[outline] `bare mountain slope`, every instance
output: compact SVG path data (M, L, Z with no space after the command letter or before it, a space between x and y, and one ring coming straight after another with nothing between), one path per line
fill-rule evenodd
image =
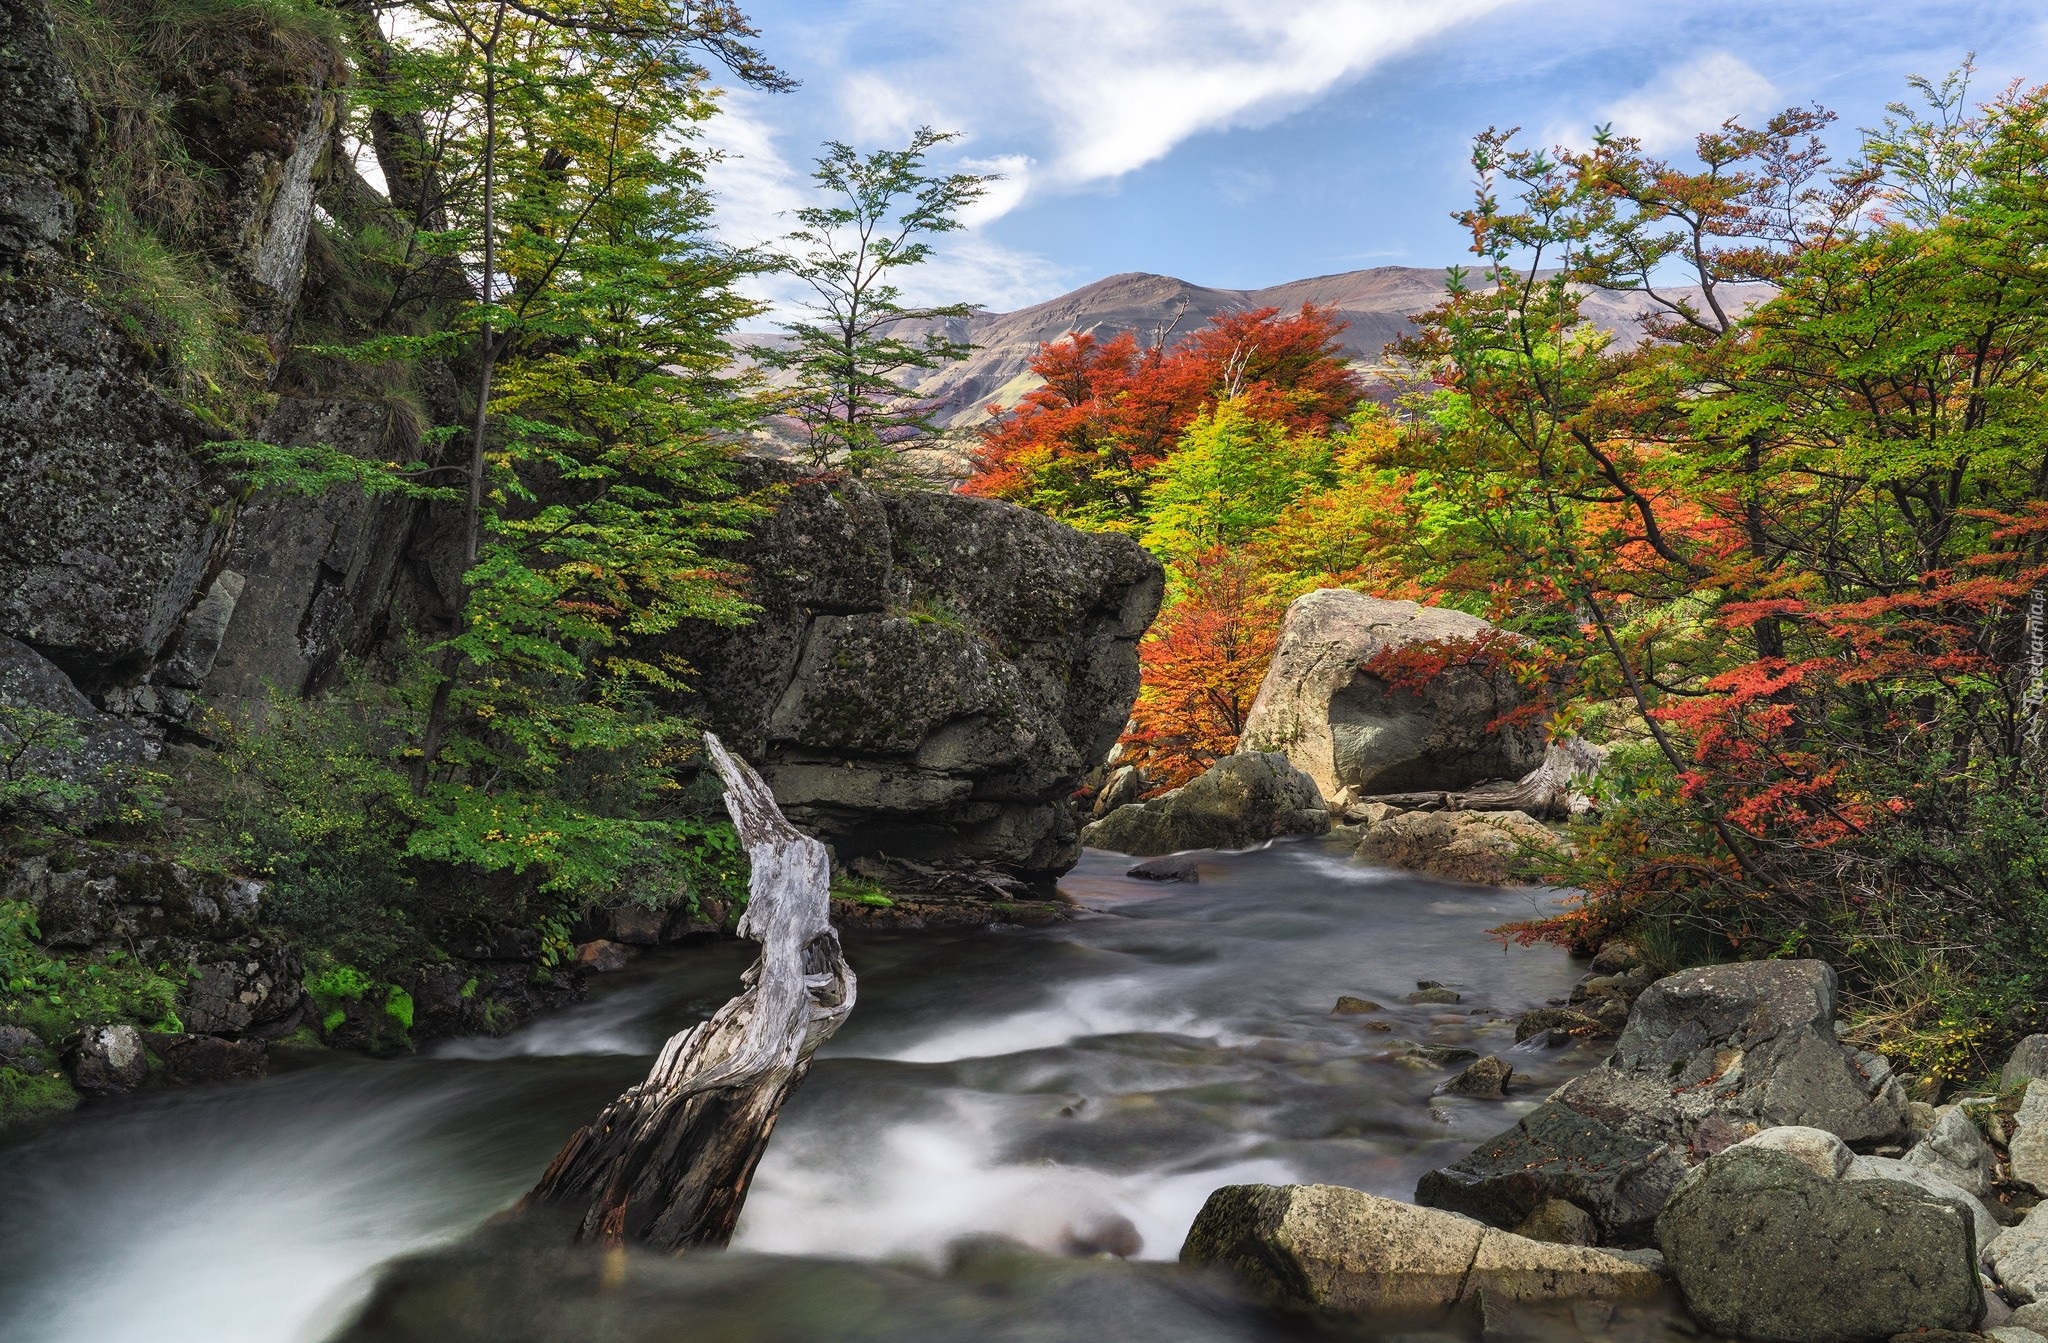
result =
M1349 326L1339 339L1357 362L1378 363L1386 344L1414 330L1410 317L1437 304L1445 294L1445 269L1385 266L1287 282L1256 290L1212 288L1161 275L1134 272L1111 276L1042 303L1006 313L981 312L949 324L950 334L978 347L965 361L935 371L913 385L915 392L941 401L940 422L959 429L982 423L989 404L1012 405L1040 382L1028 369L1041 344L1073 332L1086 332L1104 340L1129 330L1148 342L1166 329L1170 340L1202 327L1214 313L1270 306L1292 313L1308 302L1331 307ZM1636 296L1602 292L1588 296L1583 310L1592 320L1629 338L1649 304ZM1697 294L1697 289L1673 289L1672 294Z

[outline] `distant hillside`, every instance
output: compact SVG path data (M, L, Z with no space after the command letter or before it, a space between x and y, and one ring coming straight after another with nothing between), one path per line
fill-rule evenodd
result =
M988 404L1012 405L1039 383L1028 367L1041 344L1072 332L1087 332L1105 340L1128 330L1146 341L1171 324L1170 341L1200 328L1215 313L1272 306L1291 313L1307 302L1332 307L1349 325L1340 340L1360 363L1379 363L1385 345L1414 329L1410 317L1435 305L1445 293L1446 269L1387 266L1293 281L1253 290L1210 288L1160 274L1128 273L1111 276L1047 301L1008 313L984 312L948 325L951 334L978 347L966 360L935 372L913 386L916 392L942 401L941 422L956 428L982 423ZM1582 310L1600 325L1628 337L1649 305L1633 295L1600 293L1589 296Z

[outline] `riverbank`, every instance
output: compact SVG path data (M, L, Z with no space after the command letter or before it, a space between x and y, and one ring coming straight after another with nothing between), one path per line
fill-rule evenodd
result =
M846 1336L963 1337L933 1320L975 1293L939 1284L959 1247L991 1235L1057 1255L1074 1236L1137 1235L1139 1260L1170 1260L1209 1191L1242 1180L1342 1182L1396 1197L1599 1058L1598 1043L1515 1050L1513 1016L1569 994L1579 967L1554 948L1505 950L1483 930L1528 912L1531 893L1454 886L1352 865L1334 847L1312 842L1201 858L1200 884L1162 887L1125 878L1129 860L1091 852L1062 888L1082 909L1044 928L847 929L848 951L862 977L861 1005L788 1108L758 1175L732 1256L685 1269L703 1319L745 1320L748 1298L855 1312ZM317 1338L339 1322L389 1259L456 1239L527 1189L565 1135L641 1074L660 1039L710 1012L735 987L752 947L720 943L645 953L623 972L594 980L592 998L500 1038L447 1042L418 1057L336 1057L251 1083L117 1098L0 1148L0 1162L26 1174L0 1218L0 1297L31 1343ZM1096 1326L1119 1337L1154 1291L1111 1268L1078 1271L998 1258L971 1270L1018 1318L988 1330ZM1461 1050L1508 1053L1524 1080L1505 1100L1430 1095L1460 1070ZM626 1312L588 1337L652 1337L673 1299ZM1229 1301L1226 1289L1188 1287L1156 1327L1186 1325L1188 1302ZM1459 1004L1401 1002L1422 978L1453 985ZM886 1304L903 1259L919 1264L899 1310ZM1385 1004L1375 1015L1330 1015L1345 994Z

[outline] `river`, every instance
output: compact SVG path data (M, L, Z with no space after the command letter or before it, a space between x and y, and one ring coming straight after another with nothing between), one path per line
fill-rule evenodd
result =
M861 1000L788 1108L759 1171L731 1253L668 1260L562 1251L497 1234L442 1253L524 1192L572 1129L643 1072L659 1041L722 1003L754 948L739 943L651 954L597 986L590 1001L496 1040L462 1040L389 1061L342 1056L250 1083L150 1093L106 1103L0 1146L0 1336L17 1343L294 1343L299 1340L525 1339L1256 1339L1294 1337L1299 1326L1236 1301L1217 1281L1142 1262L1172 1259L1206 1194L1223 1183L1325 1181L1407 1198L1420 1174L1499 1130L1596 1057L1595 1047L1515 1048L1511 1015L1564 994L1578 970L1559 950L1505 948L1485 930L1536 910L1539 892L1462 887L1350 863L1334 845L1304 842L1204 857L1200 884L1160 886L1126 879L1127 858L1090 852L1062 889L1090 912L1053 928L860 933L846 940ZM1513 1100L1431 1098L1461 1064L1417 1045L1500 1053L1517 1069ZM1439 980L1463 994L1457 1006L1402 1005L1419 980ZM1340 993L1388 1004L1370 1016L1330 1016ZM1056 1256L1135 1244L1135 1263ZM379 1282L384 1291L368 1317L350 1326Z

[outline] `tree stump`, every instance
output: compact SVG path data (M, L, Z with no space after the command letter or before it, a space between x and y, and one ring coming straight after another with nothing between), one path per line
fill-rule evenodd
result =
M590 1125L573 1134L521 1207L583 1208L575 1238L612 1245L633 1241L672 1253L728 1243L781 1107L806 1075L813 1052L851 1014L857 985L828 916L829 861L824 845L789 824L761 776L706 732L705 747L727 788L724 801L751 860L750 901L737 932L762 944L761 956L744 977L745 988L707 1021L668 1040L646 1079L627 1090Z

